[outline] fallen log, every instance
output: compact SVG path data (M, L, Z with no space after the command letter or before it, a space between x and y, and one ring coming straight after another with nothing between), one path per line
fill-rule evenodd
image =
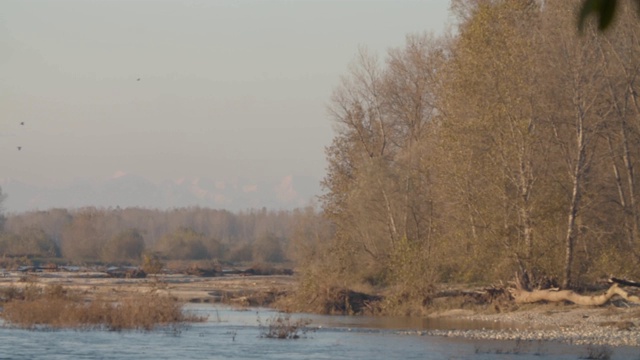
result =
M614 283L605 293L597 295L581 295L569 290L549 289L529 291L519 287L511 289L511 293L516 303L532 303L545 301L550 302L556 302L567 301L578 305L587 306L600 306L605 304L611 300L616 294L631 303L636 303L640 304L640 297L635 295L631 295L624 290L620 288L618 284Z

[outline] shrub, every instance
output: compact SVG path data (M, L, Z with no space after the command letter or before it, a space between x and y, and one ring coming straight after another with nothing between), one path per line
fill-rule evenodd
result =
M180 324L186 322L202 320L196 317L185 315L182 310L182 304L170 297L160 295L153 291L136 295L114 302L99 298L87 303L82 297L69 291L60 285L43 287L39 292L32 290L22 296L13 296L4 306L2 316L9 324L29 329L35 329L40 327L56 328L103 329L113 330L134 329L151 330L158 326Z
M142 258L142 263L141 267L144 272L148 274L157 274L161 273L165 263L162 262L157 254L144 254Z
M261 329L261 337L279 339L299 339L302 333L303 337L309 330L307 326L312 322L308 319L302 319L292 320L289 314L282 315L281 313L268 319L264 326L258 317L258 322Z

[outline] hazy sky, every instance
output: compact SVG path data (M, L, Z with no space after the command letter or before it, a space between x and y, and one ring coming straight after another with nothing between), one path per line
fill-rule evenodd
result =
M324 147L330 143L333 128L325 110L331 93L361 45L383 56L387 48L403 46L406 33L443 30L449 19L449 0L382 1L240 0L152 0L1 0L0 11L0 179L6 184L11 181L51 187L82 180L99 181L131 173L154 182L201 178L222 182L239 179L248 187L254 179L287 179L295 185L297 179L319 182L325 171Z

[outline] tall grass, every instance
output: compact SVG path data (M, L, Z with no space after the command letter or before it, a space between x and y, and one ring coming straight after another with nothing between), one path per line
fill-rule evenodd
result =
M168 296L159 295L155 290L123 298L115 302L102 298L87 301L78 294L72 293L60 285L48 286L39 290L31 284L23 289L9 291L13 296L6 299L1 315L8 324L28 329L47 328L104 329L117 331L127 329L151 330L159 326L184 324L185 322L200 321L197 317L184 314L182 310L182 303Z

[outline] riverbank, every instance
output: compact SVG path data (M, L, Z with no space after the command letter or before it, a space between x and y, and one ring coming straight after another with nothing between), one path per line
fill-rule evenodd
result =
M294 277L284 275L262 276L244 276L234 275L218 277L202 277L180 274L149 276L145 278L111 278L100 272L83 272L77 273L59 272L29 274L9 273L0 279L0 293L5 289L14 287L60 285L90 300L100 297L114 300L138 293L143 293L151 291L170 296L184 302L199 303L225 303L240 306L262 306L269 305L275 298L293 290L295 283Z
M617 346L640 346L640 306L627 304L621 301L599 307L582 307L560 303L534 304L513 307L508 311L489 313L480 309L454 308L430 314L427 319L454 320L460 327L446 330L435 328L409 330L402 333L478 339L497 340L557 341L564 343ZM199 277L187 275L166 275L141 279L125 279L107 278L98 273L40 273L35 275L13 274L0 278L0 291L11 287L61 285L82 295L87 299L104 298L118 300L133 294L152 291L169 295L183 302L198 303L224 303L239 307L262 306L271 306L276 299L295 291L296 277L283 275L269 276L245 276ZM465 323L487 323L487 328L465 327Z

